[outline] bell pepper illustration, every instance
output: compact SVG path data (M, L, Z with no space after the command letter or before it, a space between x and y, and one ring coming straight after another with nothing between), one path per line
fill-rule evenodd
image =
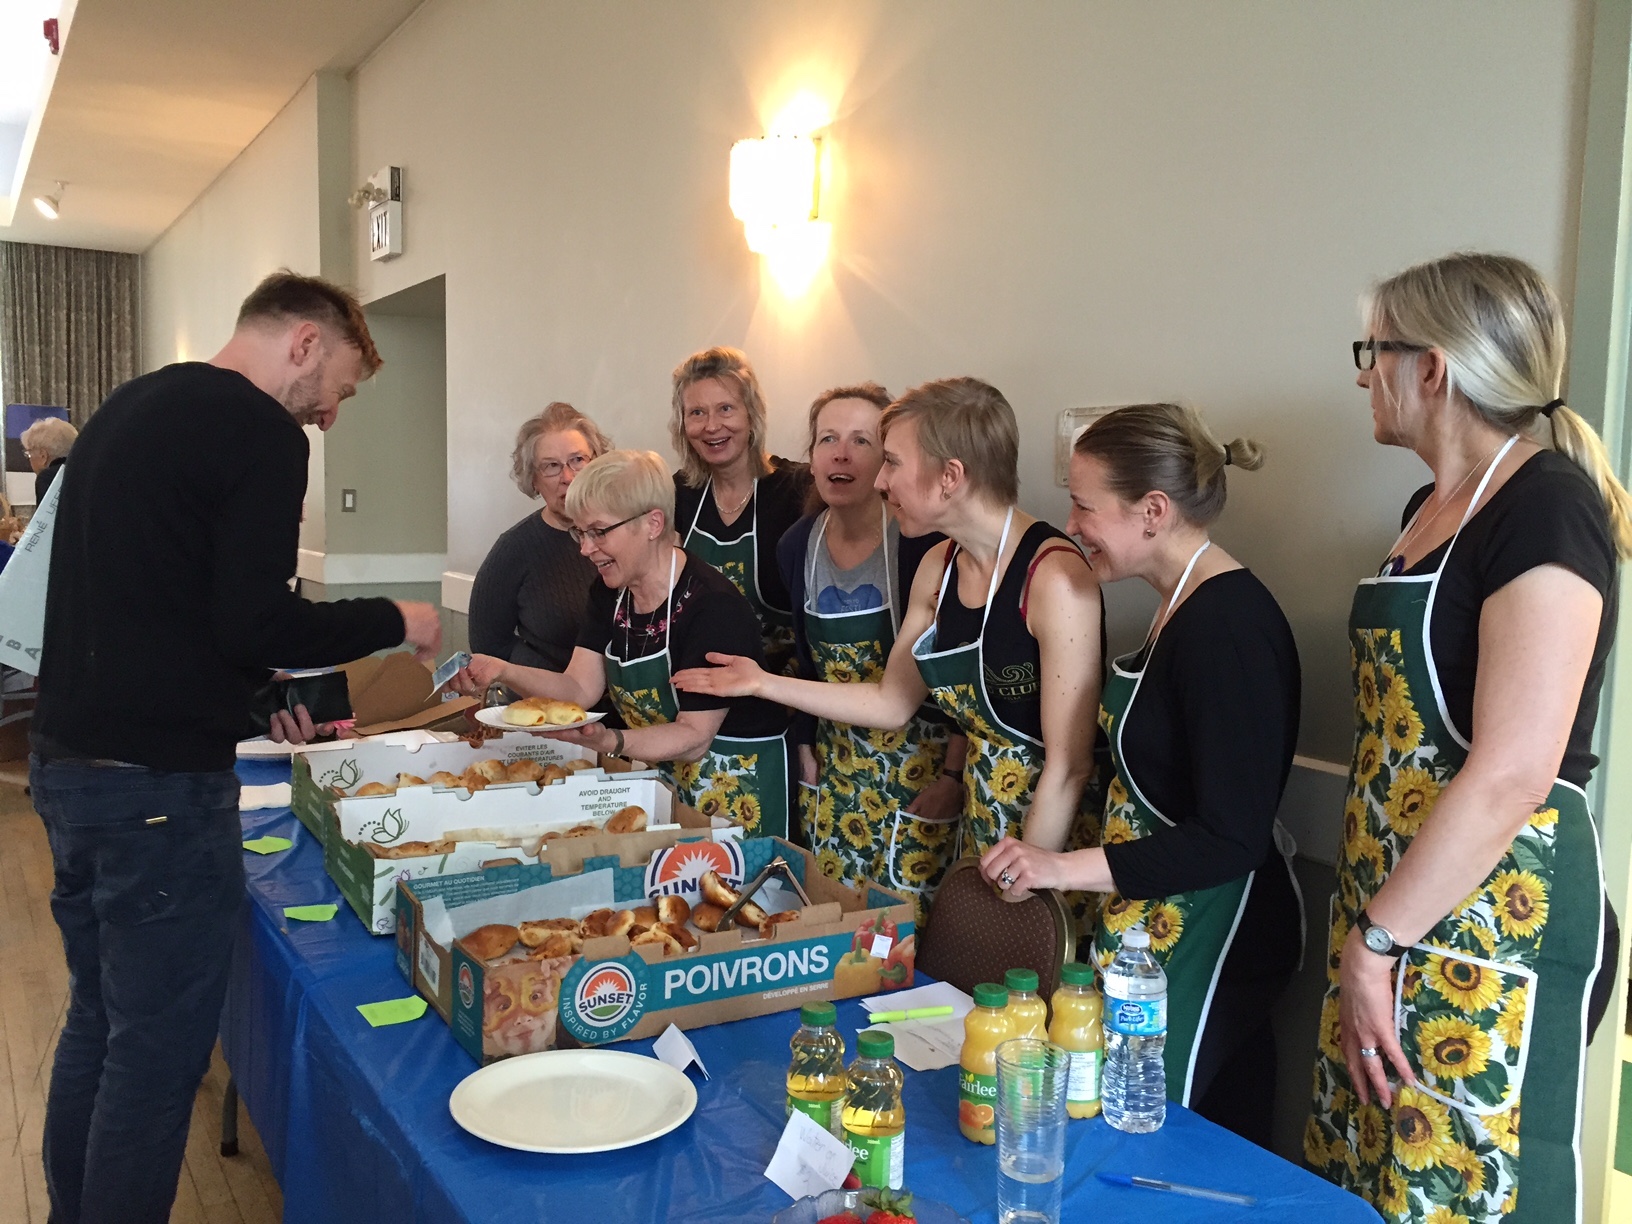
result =
M911 983L914 968L915 952L915 936L909 936L905 939L894 943L880 970L880 980L882 989L887 991L902 988Z

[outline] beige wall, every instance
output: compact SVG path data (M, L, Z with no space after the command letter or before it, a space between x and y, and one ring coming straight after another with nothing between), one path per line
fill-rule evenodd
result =
M323 266L319 227L319 163L318 80L314 77L142 258L143 326L143 365L150 370L175 361L209 359L230 336L240 302L263 276L280 267L315 273ZM323 436L315 429L306 430L312 444L302 548L324 550Z
M1304 752L1345 759L1351 739L1344 623L1352 582L1377 563L1424 468L1408 455L1375 447L1349 360L1357 293L1370 279L1457 246L1519 252L1556 277L1572 266L1586 0L1539 0L1521 5L1270 2L1245 5L948 2L521 5L431 0L354 75L356 175L390 163L405 167L406 254L388 263L356 262L365 298L447 274L450 569L473 572L494 536L525 509L502 476L515 424L546 401L564 397L597 417L620 442L666 449L667 371L691 349L722 341L748 348L770 393L775 444L795 453L804 404L827 384L874 376L894 388L949 373L978 373L1004 389L1023 420L1023 500L1030 511L1063 520L1065 498L1050 483L1055 414L1069 406L1180 396L1202 405L1222 435L1253 434L1271 453L1264 472L1239 476L1218 537L1270 583L1297 629L1305 672ZM800 303L786 303L760 273L727 209L727 153L802 86L834 99L831 275ZM1119 638L1149 604L1114 592Z

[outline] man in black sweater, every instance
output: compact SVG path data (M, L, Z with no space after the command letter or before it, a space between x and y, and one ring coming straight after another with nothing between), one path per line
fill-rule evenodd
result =
M381 364L356 299L323 281L282 271L264 280L243 304L232 339L210 362L171 365L118 387L83 429L64 474L53 544L31 768L32 794L48 833L56 875L51 907L63 934L71 987L47 1099L43 1154L52 1220L165 1224L174 1198L192 1101L214 1045L244 885L234 743L248 734L251 694L273 668L332 665L406 642L422 655L434 653L441 636L434 607L377 599L312 604L291 593L309 448L302 424L330 428L344 399ZM304 712L274 726L274 738L305 739L313 728Z

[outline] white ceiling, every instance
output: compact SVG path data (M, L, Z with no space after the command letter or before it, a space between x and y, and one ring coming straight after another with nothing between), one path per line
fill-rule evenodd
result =
M79 0L57 68L11 226L0 226L0 239L126 251L144 251L203 192L317 70L353 68L417 7L418 0ZM58 222L45 221L27 201L31 196L51 192L57 179L68 183Z

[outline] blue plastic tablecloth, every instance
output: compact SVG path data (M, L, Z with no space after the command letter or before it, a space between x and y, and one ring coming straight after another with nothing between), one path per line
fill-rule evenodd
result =
M292 839L292 849L265 857L245 852L249 891L222 1028L224 1053L284 1192L286 1221L403 1224L407 1221L671 1222L767 1221L790 1200L762 1176L783 1126L787 1041L797 1021L785 1013L694 1030L689 1033L713 1079L698 1083L698 1111L674 1133L632 1150L570 1157L522 1153L494 1146L459 1129L447 1109L450 1092L477 1067L433 1010L414 1022L372 1030L355 1006L413 993L395 967L395 941L366 933L323 870L321 848L287 809L244 813L245 838L274 834ZM1159 1216L1164 1220L1377 1221L1364 1202L1178 1107L1170 1106L1166 1127L1152 1136L1124 1136L1097 1119L1069 1125L1064 1215L1067 1220ZM969 1144L956 1130L956 1069L907 1074L906 1184L926 1197L946 1202L974 1224L995 1222L995 1149ZM1254 1194L1257 1208L1226 1207L1150 1191L1107 1187L1094 1176L1098 1170L1127 1172ZM326 923L285 922L283 906L338 901L339 916ZM286 764L248 760L237 767L245 783L286 780ZM839 1023L850 1049L865 1015L858 1002L839 1003ZM618 1047L649 1054L649 1040Z

